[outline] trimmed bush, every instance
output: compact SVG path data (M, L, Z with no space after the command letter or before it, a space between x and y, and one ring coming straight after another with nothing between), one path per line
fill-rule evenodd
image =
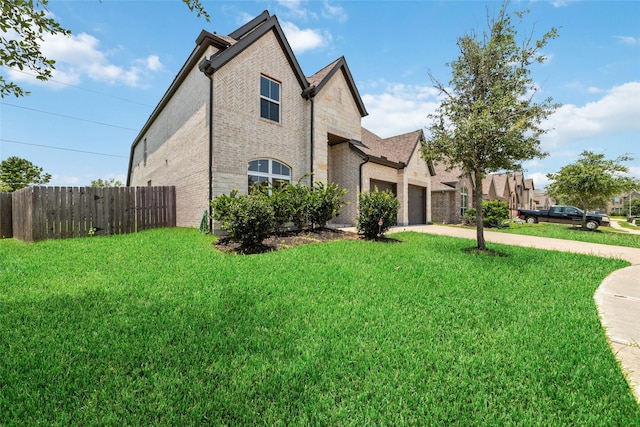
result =
M270 195L268 196L268 200L272 207L274 215L273 224L273 233L278 234L287 223L291 221L289 195L288 189L289 185L283 185L275 186L270 183L269 185ZM265 188L260 186L260 191L265 192Z
M393 225L397 224L397 215L399 208L399 203L394 194L390 191L379 192L376 186L373 192L364 192L359 194L359 212L357 222L357 229L364 234L366 238L372 239L382 237L385 232Z
M483 201L482 207L483 211L483 222L485 226L492 227L500 227L509 217L509 209L506 203L501 201L495 200L490 201Z
M334 183L329 183L325 186L323 182L315 182L310 194L309 218L312 224L321 228L325 227L327 222L340 213L341 206L345 204L342 200L343 196L347 193L347 189L339 189L338 185Z
M462 217L462 223L465 225L476 225L476 211L474 208L470 208L465 211L465 212Z
M214 211L213 215L214 219L221 221L224 228L232 241L240 243L244 248L254 248L259 246L265 238L269 236L273 228L274 218L274 212L267 195L259 191L255 191L250 195L239 195L235 189L230 195L223 195L219 196L211 202Z
M309 225L309 215L311 199L311 190L299 182L295 184L289 184L286 186L286 190L288 197L288 201L289 217L290 219L298 230L302 230Z

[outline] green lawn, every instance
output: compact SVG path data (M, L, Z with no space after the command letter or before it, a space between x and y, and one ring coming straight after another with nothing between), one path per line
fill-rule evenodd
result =
M599 322L592 294L607 273L627 265L622 261L496 245L508 258L464 254L474 241L411 233L394 234L400 243L344 241L249 256L223 255L212 250L212 238L190 229L167 229L120 236L42 242L28 245L14 240L0 240L0 425L375 425L640 425L640 411L609 348Z
M519 224L511 222L508 228L499 229L493 228L485 228L486 231L495 231L509 233L561 239L620 246L640 248L640 235L616 230L611 227L600 227L595 231L584 231L577 227L573 227L570 225L546 223L530 224ZM475 227L468 227L475 229Z

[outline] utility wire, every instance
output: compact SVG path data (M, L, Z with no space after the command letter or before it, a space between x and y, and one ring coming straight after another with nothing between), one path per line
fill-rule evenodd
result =
M23 145L35 146L66 151L76 152L80 153L111 157L122 158L128 158L128 156L124 156L111 154L94 152L74 149L45 145L18 141L5 139L0 138L0 141L5 142Z
M86 122L94 124L116 128L137 132L139 129L134 129L95 121L74 117L45 111L16 105L4 102L0 102L0 104L16 108L37 112L70 119Z

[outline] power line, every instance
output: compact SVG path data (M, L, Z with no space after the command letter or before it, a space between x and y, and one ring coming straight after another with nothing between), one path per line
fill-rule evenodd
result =
M23 142L19 141L4 139L0 138L0 141L5 142L23 145L25 145L55 149L64 151L68 151L81 153L88 154L103 156L121 158L128 158L128 156L124 156L111 154L94 152L67 148L39 144Z
M74 88L88 92L94 93L103 96L142 106L150 108L155 108L151 105L141 103L137 101L109 94L75 85L58 81L53 78L47 80L47 82L53 83ZM35 77L38 77L34 74L12 68L11 67L11 71Z
M106 123L89 120L60 114L56 113L49 112L42 110L20 106L4 102L0 102L0 104L16 108L37 112L70 119L86 122L94 124L127 130L136 132L140 129L134 129Z

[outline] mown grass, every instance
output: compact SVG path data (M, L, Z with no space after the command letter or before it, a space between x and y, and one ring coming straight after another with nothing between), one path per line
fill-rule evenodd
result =
M640 227L636 226L637 225L632 224L625 220L621 221L618 221L618 224L624 229L629 230L640 231Z
M312 245L255 256L228 256L212 251L212 238L189 229L171 229L121 236L40 242L28 245L12 240L0 241L0 425L148 425L406 425L639 425L640 411L607 344L593 301L593 293L606 274L626 265L623 261L494 245L509 257L474 256L463 252L473 241L412 233L394 234L402 243L347 241Z
M586 242L629 247L640 248L640 235L615 230L610 227L600 227L595 231L587 231L570 225L562 224L543 223L533 224L519 224L511 222L508 228L486 228L487 231L494 231L515 234L571 240Z

